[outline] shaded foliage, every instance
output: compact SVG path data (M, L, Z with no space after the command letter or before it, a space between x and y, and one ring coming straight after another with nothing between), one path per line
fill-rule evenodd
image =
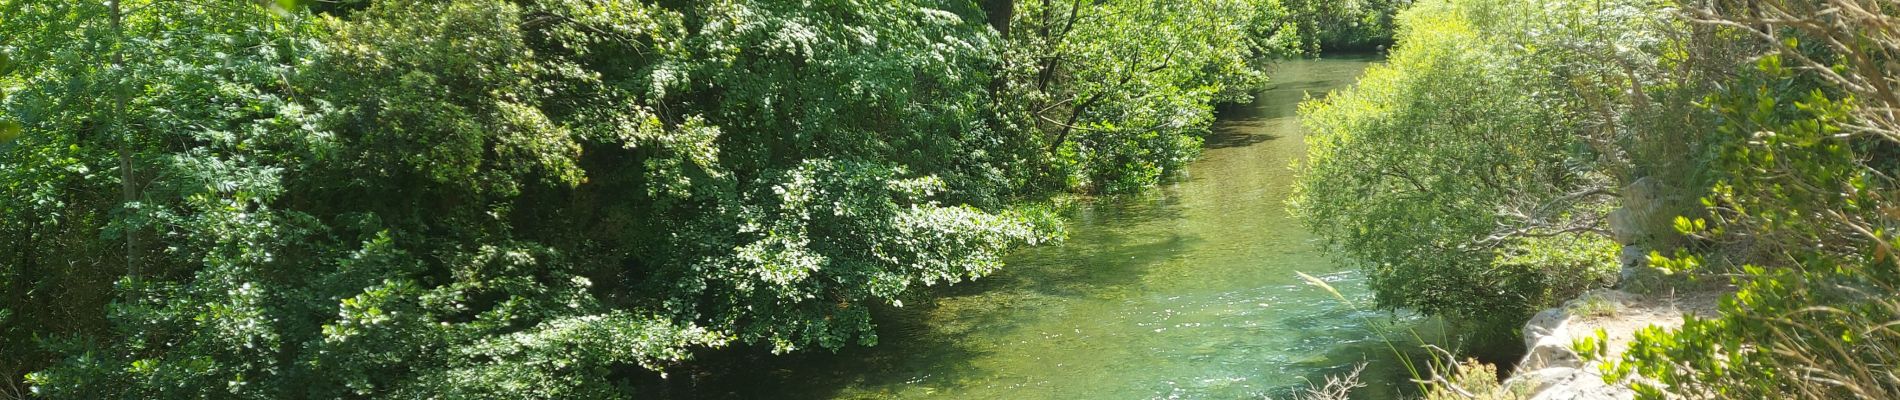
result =
M1380 50L1394 44L1398 24L1397 15L1416 1L1410 0L1281 0L1291 17L1291 23L1301 35L1300 49L1309 54L1318 54L1322 52L1354 52Z
M331 2L0 2L0 224L0 285L0 370L45 397L609 397L629 394L631 374L683 362L693 349L740 343L767 345L776 352L876 344L870 306L897 304L921 287L965 281L996 272L1007 249L1052 238L1051 217L1023 205L1060 191L1126 191L1153 184L1192 156L1218 102L1265 82L1257 69L1278 53L1272 41L1234 40L1279 17L1255 2L1078 2L1060 12L1075 26L1060 37L1000 36L974 1L899 0L649 2L632 0L458 1L388 0ZM1052 23L1027 2L1015 5L1015 32ZM1031 70L1038 53L1057 55L1052 69Z

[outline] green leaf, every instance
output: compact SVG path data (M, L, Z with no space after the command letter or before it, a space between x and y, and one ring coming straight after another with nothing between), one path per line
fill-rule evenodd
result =
M10 142L21 136L22 128L20 123L13 121L0 121L0 143Z

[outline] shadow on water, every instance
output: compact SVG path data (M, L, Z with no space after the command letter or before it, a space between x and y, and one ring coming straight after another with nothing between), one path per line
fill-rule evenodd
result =
M1191 235L1173 234L1158 237L1116 228L1133 225L1130 221L1166 221L1184 218L1180 206L1163 193L1095 198L1066 215L1072 224L1091 227L1074 231L1062 244L1028 249L1011 256L1008 269L978 280L932 288L902 309L884 304L872 308L880 343L874 347L852 346L833 352L814 350L774 356L766 347L751 345L697 352L687 375L661 384L665 390L644 393L661 398L714 399L805 399L898 397L891 392L847 392L846 388L882 388L927 386L936 391L956 391L986 375L971 361L995 353L969 341L973 335L1008 336L1024 326L1036 324L1043 318L1059 316L1063 302L1113 293L1137 292L1146 268L1204 240ZM1017 310L1046 310L1045 314L1023 313Z
M1204 140L1203 148L1209 150L1245 147L1268 141L1279 139L1285 136L1272 133L1275 124L1296 116L1293 110L1280 107L1264 107L1263 103L1286 100L1278 98L1284 96L1271 96L1272 91L1257 94L1253 102L1246 104L1224 104L1216 108L1216 113L1221 123L1213 126Z
M1282 138L1282 136L1248 133L1241 129L1233 128L1224 128L1215 130L1204 139L1204 149L1218 149L1240 147L1245 147L1268 141Z
M693 363L662 384L640 388L641 397L673 399L823 399L843 397L843 389L852 386L888 387L916 383L898 375L874 373L907 362L897 356L904 353L873 347L847 347L834 353L820 350L802 351L773 356L765 346L738 346L730 348L705 350L695 354ZM904 316L902 312L879 310L873 313L882 324L878 330L885 341L901 339L903 348L927 348L934 377L955 379L980 373L969 361L981 355L978 351L960 342L958 337L947 332L935 332L922 326L928 319ZM887 342L882 346L897 346Z

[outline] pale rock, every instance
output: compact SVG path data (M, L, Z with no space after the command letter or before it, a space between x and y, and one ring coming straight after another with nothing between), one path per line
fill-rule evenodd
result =
M1580 372L1578 369L1566 367L1553 367L1520 373L1502 382L1505 387L1515 393L1540 393Z
M1635 395L1634 391L1621 387L1612 386L1604 382L1602 376L1594 372L1583 369L1568 369L1568 374L1554 377L1554 381L1546 385L1544 390L1536 392L1530 400L1632 400Z
M1573 341L1565 328L1572 317L1562 308L1552 308L1539 313L1526 323L1523 333L1528 352L1518 365L1518 371L1530 371L1554 367L1569 367L1573 368L1581 366L1581 358L1570 348Z

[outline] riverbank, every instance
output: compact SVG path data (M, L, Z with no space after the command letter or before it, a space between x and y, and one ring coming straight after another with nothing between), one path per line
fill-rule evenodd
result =
M1729 291L1725 288L1693 288L1686 291L1671 290L1654 293L1634 293L1617 289L1603 289L1590 291L1560 306L1538 313L1523 328L1527 353L1511 378L1504 382L1505 387L1530 399L1629 399L1635 392L1626 386L1608 385L1601 377L1599 366L1603 363L1580 355L1573 349L1579 339L1596 337L1600 330L1608 359L1617 359L1629 346L1638 331L1650 327L1672 329L1681 326L1686 315L1708 318L1716 316L1718 300Z
M1675 280L1676 287L1653 290L1623 286L1588 291L1558 306L1543 310L1529 319L1522 328L1525 354L1506 375L1497 365L1473 359L1432 372L1422 380L1433 386L1423 398L1430 400L1632 400L1636 394L1629 382L1607 383L1603 373L1605 362L1618 360L1634 341L1638 332L1651 328L1672 329L1680 327L1688 315L1704 318L1716 317L1720 299L1733 293L1734 287L1726 284L1685 284L1688 280ZM1327 391L1328 387L1316 385L1309 395L1295 398L1302 400L1345 400L1348 396ZM1579 354L1578 344L1586 339L1594 339L1603 346L1599 357Z
M1304 130L1294 111L1301 100L1349 84L1376 58L1359 56L1283 62L1270 71L1276 82L1249 104L1226 107L1204 143L1202 157L1188 166L1182 177L1145 194L1081 198L1063 212L1070 235L1062 244L1021 249L1005 259L1006 269L980 280L937 289L897 307L875 308L879 341L875 346L767 357L695 357L708 364L697 374L680 373L669 379L686 381L668 394L676 398L907 399L952 398L1279 398L1309 382L1368 363L1361 399L1391 399L1414 386L1379 334L1389 314L1345 304L1296 277L1295 270L1312 274L1347 292L1359 304L1371 302L1362 273L1323 255L1314 239L1284 208L1293 177L1287 166L1305 154Z

